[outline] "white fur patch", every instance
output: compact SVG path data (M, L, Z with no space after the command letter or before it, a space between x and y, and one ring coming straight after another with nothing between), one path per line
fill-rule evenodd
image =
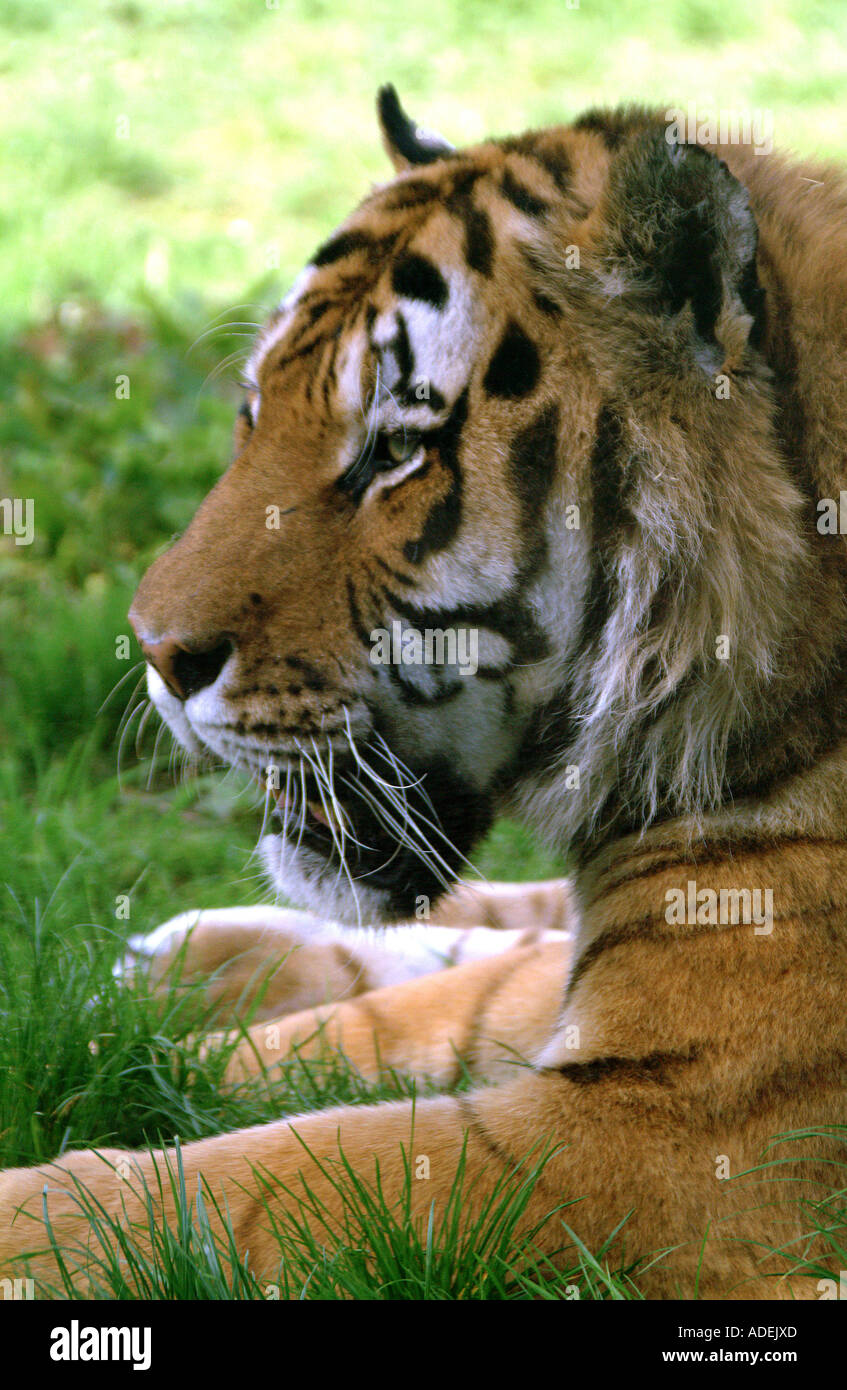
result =
M448 405L452 405L466 384L474 345L478 341L481 328L480 316L465 278L449 274L444 267L439 267L448 284L449 295L444 309L437 309L421 301L403 297L399 299L414 360L412 387L421 390L420 415L432 415L424 393L430 383L444 396ZM373 342L382 350L386 373L385 386L389 392L395 388L399 379L399 366L389 347L397 332L395 312L393 308L378 317L372 331ZM393 416L407 421L411 419L408 406L401 414L395 411ZM391 401L386 403L386 420L392 420Z
M448 966L485 959L520 946L525 934L522 930L495 930L483 926L464 929L417 923L385 928L353 928L322 920L308 912L265 905L184 912L166 922L147 935L134 935L127 943L127 954L112 967L115 978L129 979L139 964L177 953L193 930L203 927L225 931L240 927L280 934L280 952L282 956L295 945L342 945L352 958L362 963L375 989L436 972ZM563 940L566 934L549 930L539 936L539 940Z
M180 745L190 753L199 754L204 750L204 745L190 724L183 703L172 695L154 667L147 665L147 682L150 699L158 712Z

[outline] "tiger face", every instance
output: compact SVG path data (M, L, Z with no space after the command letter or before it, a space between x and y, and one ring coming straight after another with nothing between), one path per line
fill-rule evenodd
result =
M702 639L665 631L698 494L696 474L682 520L656 476L688 459L692 430L707 438L714 374L737 373L746 402L745 439L765 384L748 341L755 318L755 229L743 191L722 164L701 150L671 149L643 112L601 127L593 116L574 126L456 151L411 125L390 87L380 94L381 127L398 175L371 194L315 255L259 336L247 367L233 461L180 540L144 576L130 614L149 664L149 695L181 745L249 770L268 789L282 825L265 842L266 859L281 889L299 901L339 917L398 918L449 886L497 812L516 808L544 823L566 767L571 769L565 839L617 814L616 779L641 775L619 731L635 709L658 705L699 668ZM745 688L743 660L710 674L711 721L729 739L729 691ZM681 231L698 239L704 265L692 269L672 243ZM650 794L658 805L680 769L653 770ZM777 506L792 522L798 496L780 475ZM720 600L710 590L696 618L721 624ZM642 207L645 183L669 203L666 214ZM772 472L765 419L755 446ZM721 430L739 429L734 401L721 418ZM660 715L649 732L658 745L669 741ZM665 353L675 355L678 378L669 382Z

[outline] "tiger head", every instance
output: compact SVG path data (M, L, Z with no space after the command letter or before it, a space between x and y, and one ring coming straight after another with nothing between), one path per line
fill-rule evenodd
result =
M761 772L750 723L761 719L777 672L789 691L786 653L796 651L803 596L814 588L801 494L778 449L755 221L744 186L713 152L667 140L662 118L639 109L590 114L575 124L458 150L413 126L390 86L378 96L382 134L396 170L321 247L259 335L248 364L232 462L177 543L144 575L130 614L148 662L150 696L180 744L252 771L269 790L282 826L264 845L279 886L297 900L343 917L399 918L450 884L496 813L519 813L559 847L583 854L608 836L745 792Z

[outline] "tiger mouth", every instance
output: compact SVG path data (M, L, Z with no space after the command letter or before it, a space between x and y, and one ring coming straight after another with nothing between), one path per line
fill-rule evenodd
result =
M292 784L274 793L274 814L295 835L302 829L303 834L331 844L335 838L348 836L352 829L349 807L345 805L336 788L322 788L314 776L301 777L298 773Z
M373 802L375 798L356 777L356 764L351 760L335 759L331 777L319 778L312 769L292 764L284 770L279 788L272 791L274 803L273 813L288 837L326 852L334 850L347 856L356 847L367 850L376 847L361 843L357 827L369 800Z
M445 839L439 825L423 832L419 822L421 807L413 808L408 802L383 804L377 795L349 768L342 773L337 771L330 788L311 773L298 774L275 794L274 816L289 841L317 852L333 864L346 867L355 878L366 878L375 883L403 847L416 846L425 858L427 841Z
M468 855L493 823L494 790L480 785L472 771L463 771L455 757L441 751L399 756L372 716L352 715L342 728L295 736L285 747L261 745L199 721L187 722L183 708L160 694L154 700L181 745L217 757L246 772L261 793L275 821L270 838L278 845L270 872L279 888L301 898L306 888L315 903L323 890L338 905L338 884L346 883L354 901L356 881L379 894L378 911L383 920L404 920L416 914L422 899L434 904L471 864Z
M491 821L487 800L458 782L450 768L438 764L413 772L402 782L396 771L372 780L365 769L353 761L335 764L331 783L316 775L312 768L291 769L274 795L274 817L282 832L281 839L293 851L306 850L319 859L323 869L382 892L396 913L409 914L422 896L433 902L450 888L467 862L467 853Z
M298 776L288 791L283 788L275 796L274 817L281 823L284 838L295 847L307 849L319 855L332 868L345 869L356 880L363 879L377 886L398 853L398 836L392 834L387 826L381 825L378 811L369 817L367 803L362 796L357 799L348 787L342 794L337 786L324 787L310 774L303 777Z

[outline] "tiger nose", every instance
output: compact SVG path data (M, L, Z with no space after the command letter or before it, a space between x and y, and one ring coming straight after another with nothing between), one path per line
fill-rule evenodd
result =
M233 642L228 637L199 648L196 644L189 648L172 638L165 638L157 642L147 641L138 633L141 648L145 658L156 670L171 693L183 701L204 688L214 683L234 648Z

